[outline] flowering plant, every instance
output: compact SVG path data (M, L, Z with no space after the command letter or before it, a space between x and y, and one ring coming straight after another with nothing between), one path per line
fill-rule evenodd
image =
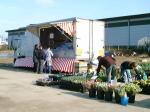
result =
M126 92L131 94L135 94L142 91L142 90L139 85L131 83L127 84L125 84L125 90Z
M97 90L103 90L103 88L104 84L102 83L96 83L96 86Z
M126 94L125 87L124 85L120 85L116 86L114 90L116 94L117 93L120 97L122 97Z
M94 80L89 80L84 83L85 87L89 90L90 89L96 89L96 82L95 84Z
M114 88L114 86L110 84L103 82L98 86L98 87L102 88L104 92L113 92Z

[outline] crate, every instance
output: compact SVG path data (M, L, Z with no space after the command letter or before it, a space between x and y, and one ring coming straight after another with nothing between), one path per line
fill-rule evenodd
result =
M75 64L75 72L78 73L83 72L87 72L87 62L83 61L76 61Z

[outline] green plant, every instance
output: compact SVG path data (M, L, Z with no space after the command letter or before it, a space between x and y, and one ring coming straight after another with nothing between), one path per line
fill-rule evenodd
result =
M77 83L84 83L86 80L86 78L82 76L66 76L68 77L63 77L62 79L63 81L67 81L75 83L79 84Z
M114 88L116 89L114 89L115 93L116 93L121 97L122 97L126 94L125 87L124 85L120 85Z
M97 90L102 90L102 92L105 85L105 83L98 82L97 84L96 82L96 86Z
M150 94L150 79L149 79L145 81L144 80L136 81L132 82L135 84L139 85L142 89L142 93L145 94Z
M96 89L96 84L94 83L92 83L90 87L90 89Z
M97 98L100 99L104 99L104 93L103 88L104 84L99 82L100 83L96 83L97 93Z
M92 81L89 80L84 83L85 87L89 90L93 88L96 88L96 86L95 82L91 80Z
M102 86L101 86L104 92L113 92L114 88L115 87L107 83L102 83Z
M139 64L142 68L144 71L150 70L150 63L148 62L142 62L144 63L139 63Z
M105 75L99 75L97 78L98 81L106 82L107 80L107 76Z
M86 82L86 78L82 76L66 76L61 78L59 87L63 89L71 90L76 91L84 92L85 88L84 83Z
M141 88L148 85L149 87L150 85L150 80L145 80L147 81L141 80L137 80L139 81L135 81L132 83L139 85Z
M93 74L94 73L88 73L86 77L87 80L90 80L92 78Z
M106 72L105 69L104 69L100 70L100 72L96 75L101 76L106 76Z
M89 90L89 97L94 98L96 97L96 84L95 83L91 83Z
M142 91L142 90L139 85L132 83L128 83L130 84L126 84L124 85L125 89L126 92L134 95L137 93Z

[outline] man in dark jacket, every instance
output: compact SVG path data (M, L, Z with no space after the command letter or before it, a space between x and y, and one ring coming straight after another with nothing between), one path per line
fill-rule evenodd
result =
M38 54L38 47L37 43L34 47L33 56L33 60L34 66L33 71L36 72L37 71L38 59L37 60Z
M37 72L38 73L40 74L43 73L43 69L45 64L46 56L46 55L42 47L43 46L39 46L38 54L37 59L38 57L38 66L37 69L38 67Z
M97 70L97 72L98 74L103 65L106 69L106 73L109 84L111 81L112 80L113 80L116 75L116 71L115 73L116 69L116 60L110 56L105 56L103 57L99 56L98 58L99 62Z

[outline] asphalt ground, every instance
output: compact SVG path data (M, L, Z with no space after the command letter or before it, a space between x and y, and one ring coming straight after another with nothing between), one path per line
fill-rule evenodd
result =
M0 66L0 112L150 112L150 95L137 94L136 97L136 101L134 104L130 104L126 106L123 106L119 104L116 104L114 100L112 101L114 102L108 102L94 98L94 99L89 98L87 93L82 94L82 93L64 90L60 89L56 87L44 87L33 85L33 82L38 79L44 76L44 75L35 74L30 70L15 68L14 68L10 65L4 64L6 65Z

